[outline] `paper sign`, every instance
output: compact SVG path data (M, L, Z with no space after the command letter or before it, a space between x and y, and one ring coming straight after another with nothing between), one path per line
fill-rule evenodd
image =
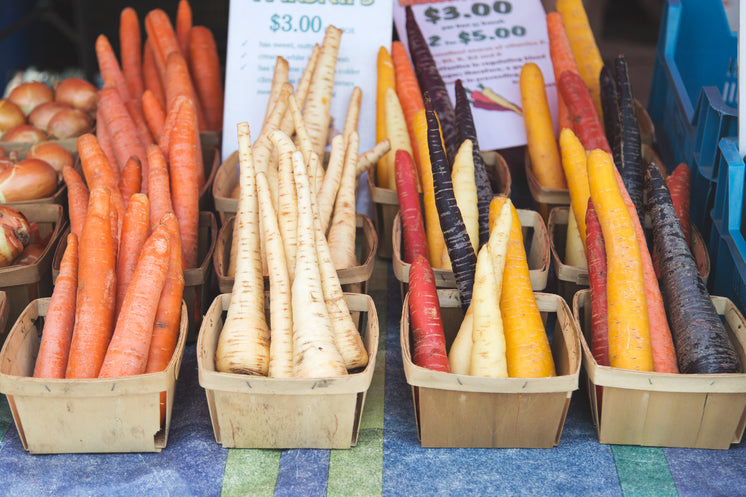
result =
M526 144L525 128L522 115L519 79L521 68L525 62L535 62L543 72L549 106L556 122L556 93L545 18L546 14L540 0L491 1L487 0L455 0L446 2L419 3L411 7L416 21L422 32L453 102L455 102L454 81L461 79L472 103L472 111L481 150L499 149ZM395 0L394 19L400 40L407 46L404 4L413 0Z
M230 3L228 31L222 155L223 159L237 149L237 123L245 121L249 123L253 141L257 138L263 123L277 56L283 56L289 63L289 83L296 85L301 76L315 43L321 45L327 26L332 25L343 30L337 64L331 108L333 130L331 137L343 128L349 98L355 85L360 87L363 95L359 120L360 150L366 150L375 146L375 117L376 61L380 46L391 47L392 2L387 0L234 0Z

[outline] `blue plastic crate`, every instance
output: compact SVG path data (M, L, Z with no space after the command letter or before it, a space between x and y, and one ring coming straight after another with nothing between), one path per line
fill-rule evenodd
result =
M706 178L717 180L717 151L720 138L737 136L737 33L731 31L722 2L710 0L667 0L660 32L648 106L648 110L655 127L660 156L671 170L682 161L690 165L697 159L698 169Z

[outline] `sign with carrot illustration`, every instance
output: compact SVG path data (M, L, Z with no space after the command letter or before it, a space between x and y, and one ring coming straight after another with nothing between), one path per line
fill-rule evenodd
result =
M409 4L451 98L455 96L455 80L460 79L471 103L480 147L485 150L505 148L527 144L519 81L522 65L532 61L541 69L547 89L548 103L555 121L557 103L553 70L550 56L545 12L541 0L455 0L446 2L437 1L394 2L394 22L402 43L407 43L405 24L405 2Z

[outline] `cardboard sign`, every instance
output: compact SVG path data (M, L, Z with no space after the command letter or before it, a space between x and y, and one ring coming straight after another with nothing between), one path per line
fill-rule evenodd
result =
M277 57L283 56L289 63L289 83L296 85L302 74L315 43L321 45L327 26L332 25L343 30L337 64L331 108L333 130L330 137L342 130L351 92L355 86L360 87L363 95L359 120L360 150L367 150L375 145L375 102L377 53L380 46L391 47L392 3L388 0L233 0L230 4L228 30L222 159L237 149L236 123L245 121L249 123L253 141L257 138L263 122Z
M519 78L522 65L527 62L535 62L543 73L549 105L555 120L557 103L544 9L540 0L454 0L446 2L417 3L411 7L414 17L424 36L453 102L455 102L454 82L460 78L469 96L480 146L482 150L499 149L527 144L522 114ZM395 0L394 19L400 40L407 46L405 23L405 5L413 0Z

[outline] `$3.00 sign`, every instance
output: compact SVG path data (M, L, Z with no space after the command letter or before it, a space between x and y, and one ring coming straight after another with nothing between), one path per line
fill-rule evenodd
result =
M249 122L253 140L257 139L263 122L277 56L283 56L289 63L289 82L295 86L300 78L315 44L321 45L327 26L332 25L343 30L337 64L331 110L335 130L329 136L336 134L343 126L350 94L355 86L360 86L363 95L359 120L360 150L367 150L375 145L376 58L380 45L391 47L392 0L233 0L230 4L228 30L222 156L223 160L237 149L236 124L243 121Z
M412 6L414 16L423 34L452 99L455 103L454 83L456 79L461 79L471 101L480 148L484 150L504 148L526 144L526 138L521 109L519 78L521 68L525 62L535 62L543 72L550 108L556 117L556 94L553 71L550 57L544 7L539 0L454 0L446 2L419 3ZM399 37L406 46L405 12L404 7L406 0L395 0L394 19Z

